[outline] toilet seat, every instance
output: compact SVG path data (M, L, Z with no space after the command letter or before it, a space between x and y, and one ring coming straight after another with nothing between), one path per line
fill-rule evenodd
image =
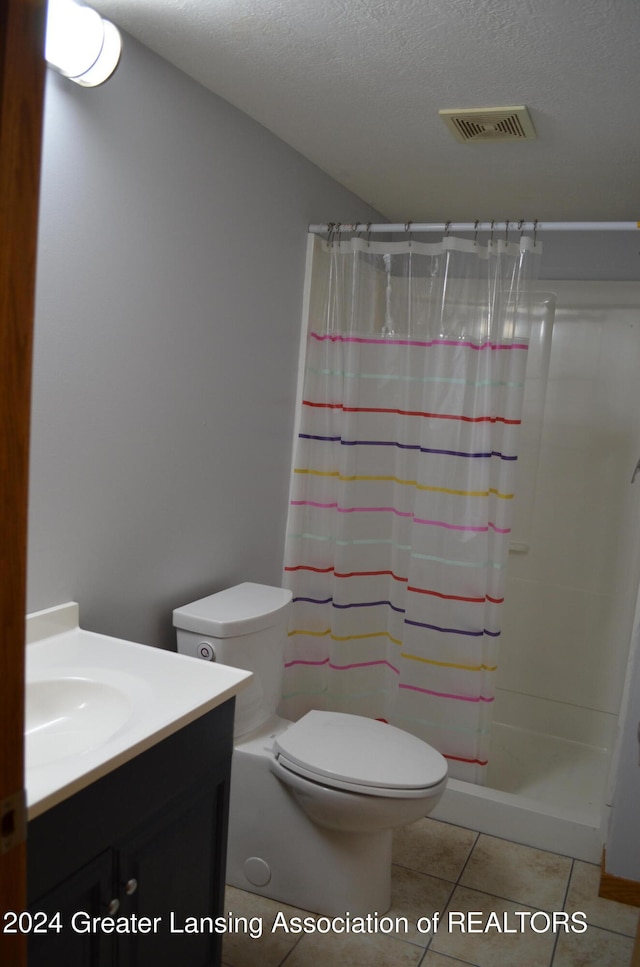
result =
M368 795L396 798L413 798L423 796L427 790L443 782L447 774L447 763L443 756L425 742L402 730L382 722L346 713L311 711L275 738L273 749L278 764L292 773L328 786Z

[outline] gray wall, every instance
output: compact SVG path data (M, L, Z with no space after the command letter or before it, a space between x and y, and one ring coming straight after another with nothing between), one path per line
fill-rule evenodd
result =
M571 231L540 232L538 237L542 245L539 276L541 280L602 281L640 281L640 230L622 232L598 231L579 232ZM441 233L429 233L420 237L426 241L437 241L442 237ZM509 239L514 242L517 238L517 222L511 221ZM504 222L498 222L495 233L497 239L504 231ZM479 242L485 242L488 236L486 231L479 236ZM472 238L471 232L462 236ZM531 235L531 231L527 229L527 235Z
M238 580L280 583L287 499L307 224L327 220L381 220L375 212L257 124L126 36L123 60L114 77L102 89L84 90L49 71L47 79L36 314L31 469L28 610L32 611L77 599L84 628L171 648L173 607Z
M543 244L540 273L541 279L552 280L640 281L640 232L591 232L581 233L560 231L541 233L540 238Z

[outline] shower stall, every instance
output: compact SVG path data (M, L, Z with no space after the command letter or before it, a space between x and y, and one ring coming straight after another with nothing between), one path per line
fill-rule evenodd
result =
M640 380L640 282L539 282L532 307L513 513L500 532L509 532L504 602L501 606L499 660L477 695L492 705L489 743L477 746L488 763L475 783L456 771L433 817L596 863L601 859L615 774L619 716L623 702L640 580L640 534L637 487L630 482L640 451ZM289 665L306 667L292 680L290 718L316 688L319 708L333 700L356 665L382 666L386 681L404 670L390 650L344 658L335 649L319 659L312 636L333 638L339 649L347 639L385 637L394 642L402 600L381 602L396 611L389 631L361 634L355 624L329 631L308 631L307 651L294 653ZM351 676L346 689L362 704L344 710L381 717L370 697L383 679L367 678L368 691L358 691ZM327 462L321 469L296 471L325 478L338 476L343 488L362 471L333 471ZM304 678L320 665L336 670L333 679ZM464 689L453 685L430 694L459 699ZM315 513L331 505L332 495L322 500L291 500L313 505ZM309 248L305 327L308 317L313 242ZM360 606L331 597L331 606L345 613ZM418 491L443 490L430 478L417 484ZM327 605L303 587L301 601ZM443 585L431 582L428 594L443 598ZM445 663L432 654L419 660L435 667ZM344 488L337 496L340 511L348 510ZM316 542L333 540L317 526ZM301 400L305 349L303 345L299 381ZM441 621L436 631L452 631L451 622ZM413 472L394 484L415 483ZM381 543L338 539L339 544ZM430 710L422 715L432 725L436 715ZM428 381L461 382L431 375ZM463 719L457 731L471 731ZM413 374L390 379L417 380Z
M600 862L615 771L618 719L624 692L640 579L640 534L637 487L630 482L640 451L640 282L540 282L549 294L543 297L539 325L554 320L542 413L536 387L525 396L524 426L529 428L523 439L516 518L510 555L488 778L484 788L452 779L434 817L595 862ZM526 379L534 381L542 374L533 370Z

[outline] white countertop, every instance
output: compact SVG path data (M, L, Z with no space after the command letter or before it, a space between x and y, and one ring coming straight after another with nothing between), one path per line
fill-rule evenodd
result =
M71 603L27 616L26 666L27 708L25 779L29 820L34 818L234 696L250 682L250 672L83 630L79 626L78 605Z

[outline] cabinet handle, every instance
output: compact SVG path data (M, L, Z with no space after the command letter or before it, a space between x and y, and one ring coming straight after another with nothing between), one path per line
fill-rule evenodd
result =
M117 898L113 898L108 905L108 913L111 915L115 914L119 910L120 906L120 900Z
M138 887L138 881L134 878L130 878L125 885L125 889L126 895L130 896L135 893Z

